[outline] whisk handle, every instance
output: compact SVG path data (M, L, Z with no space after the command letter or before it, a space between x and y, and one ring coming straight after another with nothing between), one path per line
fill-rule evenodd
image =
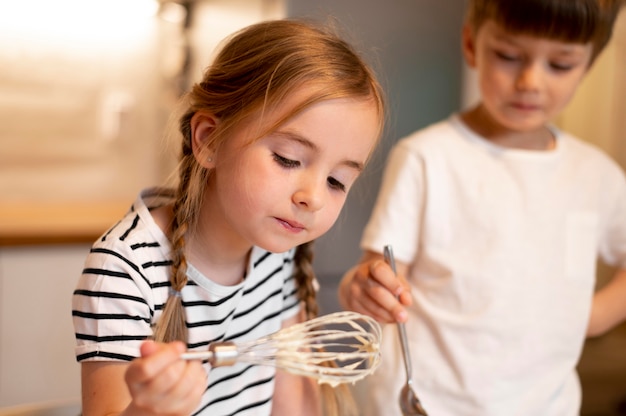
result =
M180 355L180 358L184 360L208 360L212 367L226 366L230 366L236 363L239 356L239 353L236 345L232 342L217 342L209 345L208 350L204 351L189 351Z

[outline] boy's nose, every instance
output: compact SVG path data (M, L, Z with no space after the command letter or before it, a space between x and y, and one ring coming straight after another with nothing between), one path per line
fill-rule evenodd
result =
M538 89L541 84L542 70L538 64L534 63L529 63L522 67L517 77L516 82L516 89L523 91L533 91Z

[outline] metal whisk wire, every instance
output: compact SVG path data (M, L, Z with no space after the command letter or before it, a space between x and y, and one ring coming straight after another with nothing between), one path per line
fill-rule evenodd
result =
M182 354L181 358L188 360L195 359L207 360L213 366L233 365L238 362L273 366L295 374L317 378L319 382L334 384L357 381L374 371L380 363L380 353L381 327L375 320L367 316L353 312L337 312L306 321L280 330L267 336L254 340L237 343L227 342L211 343L207 351L193 351Z

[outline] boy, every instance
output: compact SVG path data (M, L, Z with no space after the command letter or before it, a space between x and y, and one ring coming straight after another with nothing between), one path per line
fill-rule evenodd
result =
M414 386L426 411L434 416L578 415L582 393L575 369L586 335L602 334L626 318L626 182L622 170L602 152L549 124L565 108L593 62L608 41L622 2L606 0L470 0L463 32L463 52L467 63L477 71L481 94L479 105L400 140L391 152L378 200L362 238L363 259L343 277L339 290L342 307L368 314L383 322L406 321L413 364ZM384 364L364 382L363 415L401 415L396 399L404 382L401 356L395 325L385 327L382 348ZM618 269L611 283L593 297L597 256ZM400 280L395 277L381 256L385 244L393 245Z

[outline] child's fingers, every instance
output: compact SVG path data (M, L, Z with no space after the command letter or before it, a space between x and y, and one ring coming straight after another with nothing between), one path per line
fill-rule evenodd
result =
M354 300L351 305L353 310L370 316L380 322L389 323L394 321L393 315L381 304L380 300L377 296L377 293L381 293L383 296L389 293L387 290L379 286L378 292L374 287L353 286L351 297Z
M141 349L142 357L133 360L127 369L125 377L131 392L138 391L154 381L157 376L162 378L164 374L167 375L168 368L179 361L180 351L180 346L175 343L169 344L164 344L147 341L142 344ZM164 382L168 381L164 378ZM150 387L154 388L154 385Z
M394 322L395 318L393 314L393 309L398 303L394 295L376 279L370 274L370 267L366 264L357 268L348 287L348 296L344 296L345 302L350 310L368 315L380 322L387 323Z
M160 345L157 343L151 340L146 340L148 341L143 342L140 347L140 353L142 357L146 357L156 353L160 350Z
M380 304L384 308L392 315L394 320L402 322L406 321L407 317L407 313L404 307L412 304L412 299L409 286L405 279L400 275L396 275L391 268L386 262L379 260L375 260L370 264L369 271L369 276L371 280L369 284L371 296L377 299ZM388 291L388 294L380 292L377 287L378 285Z
M197 407L200 402L201 398L207 387L207 375L200 361L185 361L185 369L179 380L168 393L170 399L163 407L169 408L171 412L186 414L191 414Z
M198 406L202 396L207 387L206 374L203 369L200 361L191 361L179 360L178 362L169 367L166 372L176 366L175 377L172 379L170 375L163 374L150 382L146 386L147 391L144 398L151 408L163 414L180 415L190 415ZM172 384L171 379L176 381Z
M133 361L126 372L126 380L133 399L134 405L142 409L158 410L173 414L189 414L196 408L203 393L206 388L206 374L200 362L187 361L180 359L180 355L185 349L184 344L178 342L167 344L160 344L148 341L142 345L141 350L142 357Z
M388 264L382 260L375 260L369 264L369 274L372 279L385 288L395 296L399 296L402 292L406 290L402 280L396 275Z
M369 298L375 302L377 310L379 309L384 312L377 311L377 314L383 319L383 322L391 323L392 322L399 321L404 322L407 318L407 314L404 308L396 296L385 287L379 284L372 279L366 290Z
M396 320L392 312L380 306L379 302L372 302L368 301L363 303L362 307L364 311L363 313L372 317L379 322L384 323L394 323Z

